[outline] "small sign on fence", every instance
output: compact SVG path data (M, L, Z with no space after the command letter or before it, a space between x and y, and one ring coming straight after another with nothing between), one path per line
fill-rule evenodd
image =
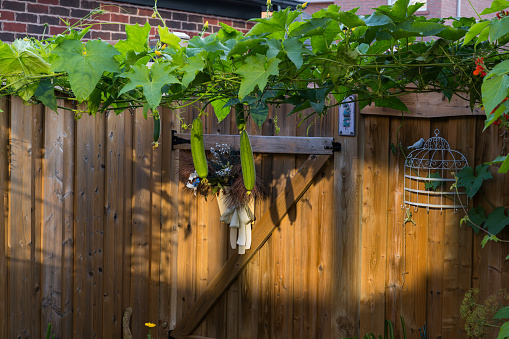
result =
M343 100L342 104L339 107L339 135L346 136L355 136L355 112L356 104L354 95L351 95Z

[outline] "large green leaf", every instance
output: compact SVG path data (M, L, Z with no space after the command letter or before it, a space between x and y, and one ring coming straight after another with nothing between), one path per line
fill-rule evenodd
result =
M205 63L203 59L203 52L200 53L188 59L187 64L181 69L184 73L184 75L182 81L182 85L185 89L196 77L197 72L198 72L204 69Z
M262 102L259 101L249 106L251 107L250 108L251 116L254 122L260 127L266 119L268 115L269 111L269 108Z
M300 13L296 11L290 11L290 7L288 7L282 11L273 12L269 18L253 19L258 23L245 35L249 36L261 34L272 33L285 33L287 28Z
M509 80L509 76L505 74L504 75L496 76L490 79L485 80L482 85L482 98L486 113L488 114L494 110L502 101L504 99L508 96Z
M444 30L447 26L437 23L431 22L417 21L412 23L409 30L413 32L416 32L424 36L432 36L436 35Z
M479 234L481 228L485 227L483 225L486 220L485 209L481 206L476 206L476 207L469 210L468 213L468 220L467 225L471 227L473 227L472 228L476 234Z
M29 48L21 45L18 40L11 45L7 44L0 45L0 74L11 74L22 73L26 75L32 74L49 73L49 64L39 55Z
M329 18L337 21L341 23L345 26L351 29L357 27L362 26L366 26L366 23L359 16L354 13L350 11L346 12L338 11L340 12L330 11L325 11L325 16Z
M34 93L38 100L42 102L46 106L53 110L53 111L57 112L57 101L54 92L54 88L52 83L50 79L45 79L40 81L38 87Z
M253 91L257 85L262 92L267 84L268 77L271 75L278 75L279 71L278 66L281 61L277 58L273 58L267 61L265 56L261 55L256 55L247 57L244 64L237 69L237 73L243 77L238 94L240 100Z
M490 41L494 42L496 40L505 35L509 32L509 17L504 17L501 19L492 21L490 24L489 29L489 33Z
M484 180L492 179L493 178L491 174L488 169L489 165L485 164L481 164L476 167L475 171L470 167L466 167L457 173L457 183L458 187L465 187L465 192L470 199L477 193L481 186Z
M120 95L134 89L140 85L143 89L143 93L151 109L156 109L160 102L162 97L161 89L165 84L179 83L178 79L172 75L169 74L167 68L161 63L154 63L151 69L144 65L137 66L133 67L132 72L122 74L119 76L130 79L130 83L129 83L123 87L119 94Z
M288 57L295 65L298 69L303 63L303 58L302 54L311 54L311 51L305 47L303 43L297 38L293 36L293 38L286 39L283 43L284 49L286 52Z
M125 31L127 35L127 40L121 40L115 44L115 48L124 56L126 55L128 51L133 51L139 53L147 51L150 49L149 42L149 35L151 27L147 21L143 27L138 24L125 26Z
M509 7L509 1L503 0L494 0L489 8L485 8L480 14L481 15L485 15L498 12L508 7Z
M490 22L488 21L483 21L475 24L469 29L465 36L463 43L465 45L473 39L478 35L488 26Z
M106 42L101 40L90 40L84 45L80 40L66 40L51 51L57 56L51 65L51 70L56 71L63 71L67 72L71 88L79 102L86 100L93 90L104 72L118 72L119 68L118 63L113 56L120 54L115 48Z
M374 13L365 20L365 24L368 26L383 26L388 24L392 24L394 23L392 19L384 14L375 11Z
M505 212L505 207L497 207L493 212L489 214L487 218L485 223L485 227L491 234L496 235L501 231L507 226L509 225L509 216Z

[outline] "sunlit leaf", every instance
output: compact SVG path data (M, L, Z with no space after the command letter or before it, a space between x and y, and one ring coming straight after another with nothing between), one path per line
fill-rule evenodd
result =
M164 65L159 63L155 63L150 70L146 65L142 65L133 67L132 71L128 73L124 73L119 76L130 79L129 83L123 87L119 94L120 95L134 89L140 85L143 89L143 93L151 109L155 109L160 103L162 96L161 90L164 85L179 82L173 75L170 75Z
M278 66L281 60L277 58L273 58L267 61L265 56L259 55L250 56L246 59L244 64L238 68L236 72L243 77L240 87L238 95L241 100L255 89L256 85L261 91L266 87L269 75L278 75L279 71Z
M79 102L87 99L95 87L104 72L118 72L119 68L118 63L113 56L120 54L115 48L106 42L101 40L91 40L84 44L78 40L68 40L51 50L57 56L51 65L51 70L56 71L64 71L68 73L69 81L72 89Z
M119 41L115 44L115 48L124 56L130 51L133 51L139 53L147 51L150 49L149 44L149 35L151 27L147 21L143 27L138 24L125 26L125 31L128 39Z

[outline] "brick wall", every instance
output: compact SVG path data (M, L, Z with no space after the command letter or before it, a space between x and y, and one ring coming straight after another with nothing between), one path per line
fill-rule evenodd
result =
M161 20L150 18L153 12L150 6L138 6L116 1L72 0L0 0L0 41L11 42L17 38L32 37L41 38L43 34L51 36L65 31L66 27L62 19L73 24L91 13L95 9L102 9L107 11L103 14L93 16L85 22L95 24L85 38L99 38L112 42L126 38L123 25L139 23L141 25L148 21L152 26L151 36L155 36L157 25L161 25ZM204 22L209 21L209 32L216 32L220 29L219 22L223 22L245 32L255 24L243 20L170 10L158 9L170 29L194 36L201 32Z

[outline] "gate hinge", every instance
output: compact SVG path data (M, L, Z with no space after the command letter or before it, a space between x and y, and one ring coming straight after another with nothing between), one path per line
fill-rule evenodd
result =
M184 139L179 137L175 135L177 131L176 130L172 130L172 150L176 149L175 148L174 146L176 145L183 144L190 144L191 142L190 140Z
M327 145L323 147L325 148L323 149L332 150L332 152L337 152L341 151L341 143L339 142L332 141L332 145L331 146Z

